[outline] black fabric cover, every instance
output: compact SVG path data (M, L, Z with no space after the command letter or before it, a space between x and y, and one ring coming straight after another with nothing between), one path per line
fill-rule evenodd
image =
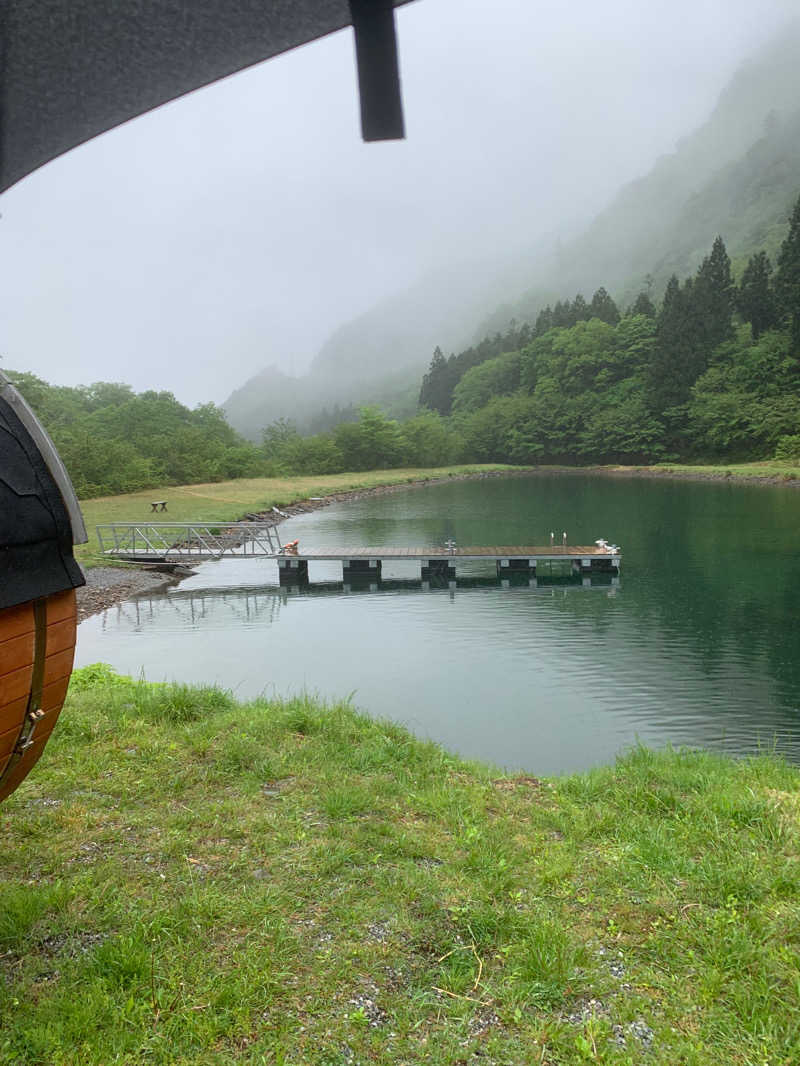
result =
M348 0L0 0L0 192L58 155L110 128L190 91L351 24L352 16ZM368 139L402 136L402 116L396 117L399 89L386 91L387 77L377 78L374 71L363 75L370 93L378 85L378 98L369 104ZM373 65L396 61L382 45ZM398 6L409 0L374 0L375 7ZM358 0L357 10L371 7L371 0Z
M68 515L60 494L33 440L8 404L0 397L0 610L28 601L82 585L86 582L72 552L72 531Z

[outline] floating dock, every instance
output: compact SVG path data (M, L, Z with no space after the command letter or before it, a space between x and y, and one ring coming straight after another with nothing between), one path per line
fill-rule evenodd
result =
M261 522L243 522L223 526L210 523L162 523L118 524L96 527L101 547L105 554L125 561L176 564L224 558L267 558L277 562L280 584L306 583L309 577L308 568L311 562L341 562L344 583L356 580L378 581L383 563L418 561L422 580L454 580L458 563L494 562L500 578L526 574L535 578L537 568L545 564L566 563L574 573L589 575L596 573L618 574L621 563L621 549L602 541L590 546L580 545L521 546L517 545L457 547L452 541L443 546L402 547L390 546L362 546L301 549L299 542L281 545L275 525Z
M567 563L575 573L588 574L601 572L618 574L621 562L621 553L596 546L563 546L537 546L410 547L374 546L347 548L308 549L280 555L276 558L281 584L308 580L308 563L313 562L341 562L343 579L346 583L354 578L374 580L380 579L383 562L418 561L421 565L421 578L455 579L457 563L494 561L499 577L523 574L535 576L538 564Z

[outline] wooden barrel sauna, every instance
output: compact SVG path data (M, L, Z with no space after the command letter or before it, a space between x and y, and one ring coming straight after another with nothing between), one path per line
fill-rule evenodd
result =
M26 776L41 754L62 708L72 668L76 636L76 611L74 590L68 590L0 612L0 801L7 797Z
M73 544L87 539L72 486L48 435L7 378L0 371L0 802L16 789L40 757L60 713L71 674L76 638L75 588L85 582L73 555Z

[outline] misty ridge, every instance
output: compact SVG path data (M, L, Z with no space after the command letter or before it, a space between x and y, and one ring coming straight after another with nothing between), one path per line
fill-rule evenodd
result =
M287 373L287 363L269 366L231 393L222 406L232 426L254 441L276 419L290 419L303 434L324 431L341 421L355 419L360 405L377 403L391 418L409 418L417 411L421 380L436 347L456 353L486 337L504 334L512 323L533 323L543 307L605 286L622 309L630 306L643 288L658 302L672 273L682 277L696 271L717 235L723 235L737 277L752 252L762 249L775 260L800 183L800 72L795 58L800 50L800 22L794 22L777 38L743 64L722 93L709 120L680 140L674 152L659 159L645 176L628 184L588 227L570 239L541 241L526 248L523 240L511 251L471 261L459 261L426 277L335 330L322 347L305 375Z

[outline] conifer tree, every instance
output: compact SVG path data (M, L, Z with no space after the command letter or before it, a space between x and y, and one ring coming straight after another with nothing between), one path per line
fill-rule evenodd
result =
M750 323L753 341L758 340L761 334L775 325L776 320L774 296L770 284L770 278L772 267L766 252L762 251L751 257L743 273L736 297L736 306L745 321Z
M692 290L692 309L696 320L698 341L705 350L705 361L715 347L732 336L732 316L734 305L734 290L730 261L722 238L718 236L715 240L710 255L705 258L698 270Z
M524 323L520 326L515 319L511 319L508 330L503 338L502 351L515 351L527 344L531 337L531 330L529 324Z
M629 311L629 315L644 315L650 318L656 318L656 309L648 293L644 290L639 293Z
M800 351L800 196L795 205L791 219L789 233L782 244L778 258L778 265L775 277L775 292L778 313L782 321L786 322L790 328L793 348Z
M647 384L651 408L658 413L686 402L691 388L700 372L694 325L694 318L692 305L694 296L692 283L688 280L683 290L675 274L669 280L657 322L656 342L647 374Z
M439 410L442 414L442 404L447 406L449 414L449 395L447 377L447 362L438 344L434 351L428 372L424 375L419 398L419 406L428 407L433 410Z
M550 305L548 305L538 313L535 325L535 335L540 336L547 332L549 329L553 328L553 311Z
M588 320L591 317L588 305L583 295L578 293L573 302L571 308L571 326L580 321Z
M590 317L595 317L613 326L619 323L620 317L617 306L604 287L600 287L594 294L589 309Z

